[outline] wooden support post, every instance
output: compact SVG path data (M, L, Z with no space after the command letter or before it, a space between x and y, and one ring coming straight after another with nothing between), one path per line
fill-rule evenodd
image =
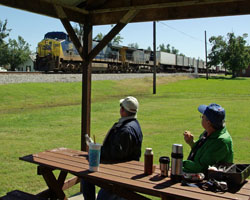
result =
M90 122L91 102L91 63L92 59L90 59L89 54L89 53L92 49L92 25L88 23L86 23L85 25L84 23L84 28L83 47L84 47L82 56L84 59L83 63L82 78L82 111L81 140L81 150L84 151L88 151L85 138L85 134L91 135L90 134ZM89 17L86 17L86 22L90 22L90 21Z
M81 146L81 150L86 151L87 151L87 147L85 139L85 134L91 135L90 134L90 120L91 98L91 63L92 61L101 50L113 39L115 35L121 31L126 25L129 21L133 19L139 11L135 10L130 10L124 15L120 21L99 43L92 51L92 25L87 22L91 22L90 16L86 16L86 24L84 24L84 29L83 48L84 46L83 55L84 60L83 64L82 87L82 117Z

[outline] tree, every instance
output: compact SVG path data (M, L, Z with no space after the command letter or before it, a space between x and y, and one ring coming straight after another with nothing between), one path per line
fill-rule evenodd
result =
M168 44L165 46L164 44L160 44L157 48L159 51L166 52L170 53L171 52L170 47L170 45Z
M247 41L246 43L245 37L246 39L248 35L247 34L243 34L243 36L241 36L235 37L234 33L229 33L228 36L228 46L226 49L225 54L223 58L224 67L229 70L232 71L232 77L234 78L239 75L239 73L242 69L246 69L249 66L250 62L250 52L246 45Z
M9 36L9 31L10 33L11 29L7 29L7 21L6 19L3 23L0 19L0 44L3 44L4 43L4 39Z
M8 43L3 39L6 39L9 35L9 31L10 33L11 29L7 29L7 21L6 19L3 23L0 19L0 66L8 64L7 63L7 59L8 47Z
M75 26L73 28L77 36L80 41L81 42L82 42L84 33L84 25L79 23L75 23Z
M18 40L17 41L14 39L9 39L8 55L7 56L8 64L10 65L11 69L11 71L15 71L18 65L22 64L29 59L29 54L30 56L31 52L29 48L30 45L20 36L18 36Z
M171 49L171 53L175 54L179 54L179 50L172 46Z
M164 44L160 44L157 48L160 52L161 51L174 54L179 54L179 50L172 46L172 48L170 44L168 44L165 46ZM183 55L182 53L181 55Z
M124 38L120 36L122 35L118 34L113 38L112 43L118 45L122 42Z
M139 47L138 43L132 43L128 44L128 47L135 48L135 49L139 49Z
M4 66L8 64L8 58L7 60L8 54L8 45L0 44L0 66Z
M118 45L122 42L124 38L119 34L121 33L119 33L113 38L114 39L110 42L116 45ZM116 25L113 24L111 24L111 28L112 28Z
M218 66L223 64L222 62L224 54L225 54L225 50L227 45L225 40L224 40L223 36L217 36L219 37L212 36L209 40L209 41L212 45L212 47L211 51L208 56L209 61L208 62L208 67L214 66Z
M209 66L213 65L217 66L218 65L222 65L228 70L232 73L232 77L234 78L238 76L241 70L245 69L249 66L250 62L250 51L248 47L247 48L247 43L246 39L248 36L246 33L241 36L236 37L234 33L228 33L226 38L225 39L221 36L216 37L214 36L209 39L209 40L213 45L211 51L208 56L209 60L208 65L209 63Z
M102 33L98 33L94 38L93 40L100 41L104 38L104 35Z
M9 65L11 66L11 70L14 71L19 64L23 64L28 59L31 52L29 48L29 44L20 36L18 36L18 40L9 39L7 44L5 40L9 35L9 31L10 33L11 29L7 29L7 21L6 19L3 23L0 19L0 66L3 65Z
M149 45L147 49L148 51L152 51L151 47Z

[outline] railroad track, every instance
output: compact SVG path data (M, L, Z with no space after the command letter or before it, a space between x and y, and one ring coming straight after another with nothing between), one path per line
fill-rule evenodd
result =
M48 72L28 72L16 71L12 71L2 72L1 70L0 75L12 75L21 74L19 75L23 74L28 75L43 74L67 74L65 75L70 74L82 74L82 72L77 73L76 71L76 73L72 72L52 72L54 71ZM132 73L100 73L92 72L92 74L134 74ZM148 74L151 72L144 72L142 73L137 73L140 74Z
M19 71L21 72L17 71L8 71L6 72L0 72L0 75L7 75L11 74L9 75L14 74L45 74L42 72L23 72Z
M19 75L17 74L23 75L21 74L28 75L43 74L82 74L80 73L64 72L30 72L14 71L9 71L5 72L0 72L0 75L15 75L13 74L17 75L15 74Z

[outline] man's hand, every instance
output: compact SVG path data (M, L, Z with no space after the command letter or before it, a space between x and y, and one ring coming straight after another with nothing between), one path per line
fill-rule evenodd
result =
M184 135L184 139L186 143L190 145L191 149L193 147L194 143L194 138L190 131L185 131L183 135Z

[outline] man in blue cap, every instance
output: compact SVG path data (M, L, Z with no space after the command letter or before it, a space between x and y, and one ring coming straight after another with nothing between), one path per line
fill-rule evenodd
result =
M201 105L198 107L198 111L203 114L201 124L205 130L200 136L198 141L194 142L194 138L192 134L188 131L184 131L184 139L187 144L191 147L191 151L189 155L187 160L183 161L183 171L187 173L206 173L209 166L211 166L217 163L233 163L233 148L232 139L225 126L225 112L224 108L217 104L213 103L207 106L205 105Z

